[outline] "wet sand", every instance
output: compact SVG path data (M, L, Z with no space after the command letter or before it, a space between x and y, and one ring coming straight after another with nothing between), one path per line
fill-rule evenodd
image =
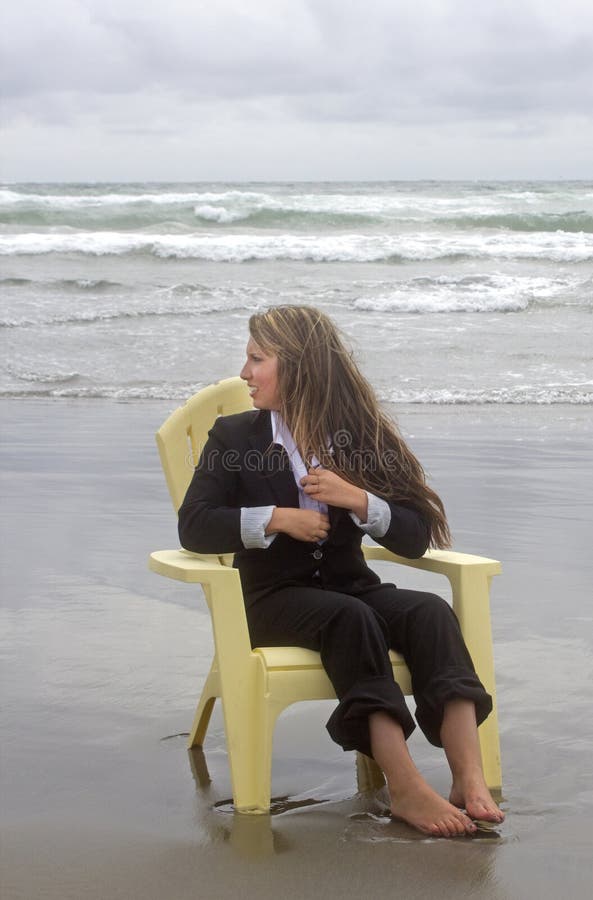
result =
M593 793L591 789L593 649L591 590L593 583L591 466L593 431L590 414L564 408L405 408L399 421L447 504L457 548L502 559L504 574L493 582L493 622L503 763L505 824L494 834L452 841L428 839L387 818L383 794L356 794L355 759L332 744L324 728L332 703L302 704L288 709L277 726L273 773L274 815L249 818L232 813L220 709L215 712L203 754L186 752L184 739L212 652L209 622L198 590L159 578L145 569L149 550L177 546L175 522L151 435L170 410L170 402L35 401L2 403L2 637L2 900L77 900L256 897L354 897L384 894L409 898L455 897L506 900L589 896L593 869ZM411 739L411 751L428 780L443 794L450 787L444 758L416 732ZM446 583L424 573L403 571L396 582L446 592ZM377 570L393 580L389 566Z

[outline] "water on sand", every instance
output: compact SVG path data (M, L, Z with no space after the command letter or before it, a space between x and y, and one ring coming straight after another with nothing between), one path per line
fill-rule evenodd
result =
M561 407L554 418L539 409L517 418L504 409L411 407L400 422L446 501L458 548L502 558L505 572L493 585L493 610L507 821L495 834L482 832L477 840L431 841L388 819L382 794L357 795L353 754L343 754L324 733L331 703L295 705L281 717L275 739L273 816L253 818L233 815L220 712L215 713L204 754L186 752L183 739L211 653L210 626L196 590L162 580L144 570L150 549L176 545L175 525L152 443L152 434L172 404L36 400L3 403L3 638L3 884L6 900L102 898L235 897L238 884L247 895L352 897L387 892L409 897L557 898L568 891L576 899L590 896L593 805L590 788L592 631L587 599L591 581L590 533L591 497L587 490L592 433L586 417L566 430ZM444 794L450 785L442 756L415 733L411 750L430 782ZM429 576L403 572L397 583L437 588Z

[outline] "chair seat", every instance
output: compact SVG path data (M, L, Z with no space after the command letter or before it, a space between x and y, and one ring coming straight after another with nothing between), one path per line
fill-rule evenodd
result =
M253 652L263 664L264 688L270 703L276 703L277 712L289 705L300 700L318 700L336 698L335 690L321 663L321 658L318 652L297 647L256 647ZM405 695L412 694L411 676L401 655L390 650L389 654L394 677Z
M323 669L319 652L297 647L265 647L254 649L262 657L268 670L280 669L285 670L316 669ZM392 666L404 666L405 662L402 656L391 650L389 654Z

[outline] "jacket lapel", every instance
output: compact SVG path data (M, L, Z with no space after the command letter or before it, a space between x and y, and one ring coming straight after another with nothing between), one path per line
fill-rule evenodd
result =
M270 412L262 409L254 420L252 430L248 437L250 453L246 461L247 467L258 479L261 486L266 486L273 496L275 504L282 507L299 507L298 491L289 460L284 448L272 444L272 430Z

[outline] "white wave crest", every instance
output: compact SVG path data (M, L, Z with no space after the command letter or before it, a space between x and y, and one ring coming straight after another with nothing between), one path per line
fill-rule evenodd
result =
M144 204L167 205L204 203L226 201L236 201L261 202L266 200L266 194L244 191L198 192L194 191L182 192L164 191L160 192L128 193L44 194L40 193L21 193L6 189L0 189L0 205L11 206L34 205L47 208L66 209L89 207L102 207Z
M524 385L520 387L469 389L457 389L451 388L416 390L396 389L380 393L380 399L395 404L471 405L555 405L559 404L576 405L593 405L593 382L585 382L577 384L549 385Z
M61 384L67 382L73 381L80 377L78 372L46 372L25 371L15 374L17 378L22 381L38 384Z
M241 234L218 235L208 234L179 235L115 232L31 233L0 236L0 256L74 253L96 256L147 253L163 258L194 259L222 262L244 262L250 260L284 260L326 262L347 262L418 261L460 257L498 259L533 259L576 263L593 259L593 234L563 232L526 234L469 234L462 232L422 232L399 235L377 234L306 235L284 234L263 235Z
M74 185L67 186L68 192L61 193L55 184L35 191L0 188L0 207L34 207L60 210L127 206L208 205L223 206L229 215L243 218L256 210L287 211L365 216L412 222L465 217L481 218L511 213L560 214L570 209L583 209L591 213L591 195L578 185L554 185L554 189L523 189L502 183L485 190L483 185L448 185L445 192L442 184L414 186L401 183L388 185L317 185L263 185L260 190L222 185L200 190L194 186L144 185L135 192L128 185L85 188L77 192Z
M449 388L409 391L398 389L379 393L379 399L398 405L409 405L413 404L446 406L451 405L568 405L572 406L593 405L593 383L587 382L582 384L547 386L537 385L514 388L472 390ZM158 399L180 401L185 400L204 385L196 383L172 383L119 385L107 384L65 386L66 376L40 375L30 388L12 388L0 389L0 396L9 398L40 397L71 398L107 398L124 401L129 400ZM77 373L71 373L72 380L78 378Z
M223 207L208 205L194 207L194 215L198 218L223 224L239 221L246 218L250 215L250 211L244 212L237 210L233 212Z
M378 312L424 313L487 312L519 312L526 309L533 301L549 301L575 287L576 279L497 275L489 276L418 278L403 282L389 293L357 299L353 304L356 309Z
M184 384L134 385L118 386L110 384L91 386L61 387L52 387L49 383L45 386L40 384L34 389L0 389L0 397L17 399L22 398L47 397L57 398L110 399L122 401L137 400L162 400L183 401L205 386L203 383Z

